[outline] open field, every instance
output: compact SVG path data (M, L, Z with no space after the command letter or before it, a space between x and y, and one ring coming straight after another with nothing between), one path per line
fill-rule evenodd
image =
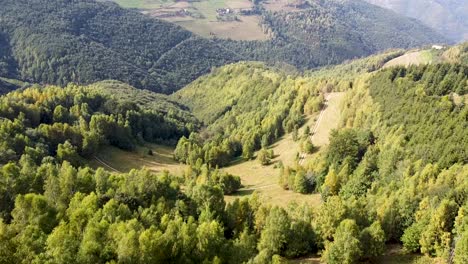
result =
M276 12L283 11L292 12L296 11L300 11L301 9L296 7L293 3L297 3L300 1L288 0L267 0L262 3L262 4L267 10Z
M315 133L311 136L312 143L316 146L322 147L320 146L328 145L329 141L329 135L332 129L337 129L341 116L341 104L344 98L345 92L341 92L339 93L330 93L328 96L328 103L324 109L322 117L318 123L315 129ZM314 128L314 125L309 127Z
M225 200L230 201L241 196L249 196L255 191L261 195L265 202L276 205L285 206L292 202L300 203L304 202L317 207L321 202L320 194L315 194L305 195L282 189L278 184L279 178L279 168L275 168L277 163L281 160L283 164L291 166L296 163L296 156L299 150L299 146L298 142L294 142L291 133L284 136L272 146L275 156L271 164L267 166L263 166L256 160L252 160L244 162L235 162L224 170L232 174L240 176L244 187L238 192L231 196L227 196Z
M284 136L271 147L276 155L270 166L262 166L257 160L253 160L245 162L237 162L224 169L229 173L240 176L245 187L235 195L227 197L228 201L239 196L246 196L256 191L262 195L266 201L276 205L284 206L291 202L301 203L304 202L317 206L321 203L321 198L319 194L305 195L282 189L278 184L279 178L279 169L274 166L281 160L285 166L293 166L298 162L296 158L300 150L299 142L293 141L291 133ZM341 103L344 97L345 93L332 93L328 95L329 100L327 105L322 114L318 113L307 117L307 121L299 131L299 135L303 135L303 130L307 125L312 129L317 125L315 134L311 137L313 144L320 147L328 144L328 137L332 129L336 128L341 117L340 108Z
M174 174L181 175L185 169L185 165L180 164L172 159L173 148L170 147L152 144L147 144L143 147L139 147L134 151L130 152L121 150L114 147L107 147L100 151L100 153L89 163L93 168L102 167L111 171L127 172L133 169L139 169L145 167L154 172L161 172L166 170ZM148 154L149 149L153 150L153 155Z
M433 50L422 50L418 51L413 51L391 60L386 63L383 67L384 68L395 66L408 66L412 65L429 64L434 63L437 58L436 52Z
M111 0L114 2L125 8L149 9L158 8L169 5L174 4L175 1L171 0Z
M199 35L209 37L215 36L221 38L237 40L267 40L268 36L264 34L262 29L259 25L261 19L257 16L240 16L238 21L217 21L195 20L176 20L175 23ZM171 19L168 19L169 22Z
M206 37L211 37L228 38L238 40L266 40L270 37L263 32L261 25L261 19L259 15L246 16L240 15L240 11L252 9L253 5L250 0L212 0L188 1L160 0L112 0L125 8L135 8L140 10L145 14L177 24L199 35ZM229 18L224 21L218 20L218 9L229 10L229 15L224 16Z

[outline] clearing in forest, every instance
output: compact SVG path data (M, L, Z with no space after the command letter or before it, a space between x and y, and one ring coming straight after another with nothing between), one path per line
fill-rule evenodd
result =
M240 197L249 196L255 191L261 195L266 203L282 206L286 206L291 202L301 203L305 202L312 205L319 205L321 202L320 194L301 194L291 191L282 189L278 184L279 176L279 170L278 166L279 161L288 166L294 166L298 161L297 157L300 151L300 142L292 140L292 134L286 134L270 147L276 155L269 166L263 166L256 160L244 161L240 158L230 166L222 169L229 173L240 176L244 187L233 195L225 196L228 202ZM106 147L89 163L93 168L102 167L110 171L127 172L133 169L137 169L145 167L155 172L160 172L166 170L175 175L183 175L186 165L181 164L173 159L173 147L164 146L153 144L146 144L137 148L135 151L124 151L114 147ZM306 124L298 130L301 136L304 129L307 125L316 132L311 136L313 144L320 147L328 144L328 137L331 130L337 128L340 118L340 105L344 97L344 93L330 93L328 96L328 104L320 113L316 113L307 117ZM152 155L148 154L151 149Z
M433 63L436 56L432 50L422 50L420 51L416 51L410 52L398 57L391 60L386 63L383 67L384 68L395 66L408 66L412 65L429 64Z
M175 175L182 175L185 169L185 165L179 163L173 159L173 154L174 148L155 144L146 144L143 146L139 146L135 151L125 151L111 146L103 148L90 162L90 166L95 168L102 167L109 171L126 172L130 171L132 169L140 169L144 167L154 172L161 172L166 170ZM149 150L151 150L152 155L150 155Z
M256 160L234 162L234 164L224 169L226 171L232 174L240 176L243 184L245 187L235 194L226 198L228 201L240 196L247 196L256 191L262 195L266 202L277 205L284 206L293 201L299 203L306 202L313 205L319 205L321 202L320 194L301 194L282 189L278 184L279 178L279 169L276 165L281 160L285 166L293 166L298 162L297 157L300 151L300 142L292 140L292 134L287 134L270 147L276 154L271 165L263 166ZM307 117L307 122L299 131L299 135L302 135L304 128L308 125L312 131L316 124L316 133L311 136L313 144L320 147L328 144L328 137L332 129L337 128L341 117L340 105L344 97L345 93L331 93L327 95L328 99L328 104L321 112Z
M341 105L344 98L345 92L338 92L336 93L331 93L326 96L328 102L326 103L322 113L318 118L314 125L310 124L311 130L314 133L311 135L311 139L314 146L320 147L329 144L329 137L331 130L338 128L341 116Z

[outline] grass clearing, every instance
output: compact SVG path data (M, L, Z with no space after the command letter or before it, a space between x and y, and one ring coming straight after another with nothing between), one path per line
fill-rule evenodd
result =
M328 104L324 110L322 119L321 120L317 127L317 131L312 135L311 139L314 146L320 146L328 145L329 141L329 137L331 130L338 128L338 125L341 118L341 105L343 101L345 94L343 91L338 93L331 93L328 95L329 101L328 99ZM311 129L314 128L315 123L314 121L314 125L310 124Z
M292 202L300 203L305 202L313 206L318 206L321 202L320 194L311 194L305 195L282 189L278 184L279 178L279 169L275 165L281 160L285 166L294 166L298 163L296 158L300 150L299 142L292 139L292 134L287 134L281 138L271 146L275 154L275 158L272 160L272 164L268 166L263 166L256 160L232 162L234 164L224 169L230 173L241 177L244 188L234 195L225 197L228 202L238 197L249 196L255 191L262 195L265 201L274 205L285 206ZM332 129L337 128L341 115L340 107L341 103L344 98L345 93L330 93L328 106L324 111L323 116L317 128L317 132L312 137L313 144L320 147L328 144L328 137ZM313 129L318 118L318 113L307 117L307 121L298 131L301 136L305 127L308 126Z
M433 49L430 49L426 50L421 50L409 52L399 57L393 59L387 62L382 68L386 68L394 66L405 66L426 64L430 64L438 61L439 59L439 51Z
M244 187L236 193L225 197L226 201L229 202L237 198L249 196L254 192L260 193L266 203L282 206L286 206L292 202L301 203L305 202L312 206L317 206L321 204L321 199L320 194L311 194L305 195L282 189L278 184L279 176L279 169L277 165L280 160L284 165L293 167L297 165L297 156L300 150L300 142L292 140L292 134L286 134L271 146L276 155L269 166L263 166L256 160L244 161L240 158L232 162L232 165L222 169L229 173L240 176ZM172 156L174 148L170 147L152 144L147 144L139 147L134 151L130 152L124 151L114 147L105 147L96 157L103 162L96 160L90 161L90 165L95 168L102 167L109 169L105 164L119 171L126 172L132 169L145 167L155 172L160 172L166 170L176 175L181 175L184 173L186 166L175 161ZM328 106L324 111L322 119L317 128L316 134L312 136L314 145L321 146L328 144L328 136L331 130L337 127L341 115L339 109L341 102L344 97L345 93L331 93L329 97L329 102ZM300 128L299 133L301 136L306 126L313 128L318 117L318 112L313 115L308 116L305 124ZM148 154L149 149L153 151L153 155Z
M240 191L235 194L230 196L226 196L226 201L231 201L236 198L249 196L254 192L259 193L265 202L271 204L285 207L292 202L301 203L305 202L313 206L318 206L321 202L320 194L310 194L306 195L292 192L294 191L285 190L278 185L279 177L279 168L275 168L279 161L282 161L285 166L295 166L297 162L296 157L300 149L299 142L294 141L291 134L287 134L282 137L270 147L275 152L275 157L268 166L262 166L259 161L255 160L245 161L239 160L228 167L223 169L232 174L240 176L244 187ZM313 121L314 116L310 116L308 119ZM301 133L305 126L301 127Z
M140 146L134 151L124 151L115 147L111 147L111 146L103 148L96 157L103 162L100 162L96 159L91 160L89 165L95 168L102 167L108 170L110 169L106 164L115 169L122 172L127 172L133 169L147 168L152 171L159 172L166 170L173 174L182 175L186 166L177 162L172 157L172 155L174 148L171 147L153 144L145 144L144 146ZM151 148L153 155L149 155L148 152Z
M292 5L290 5L296 1L288 0L268 0L264 2L263 1L263 5L267 10L275 12L287 11L288 12L300 11L302 9L296 7Z
M216 36L220 38L239 40L267 40L268 36L265 34L260 26L260 18L257 16L240 16L238 21L211 21L187 19L183 20L174 19L173 22L201 36L210 37Z

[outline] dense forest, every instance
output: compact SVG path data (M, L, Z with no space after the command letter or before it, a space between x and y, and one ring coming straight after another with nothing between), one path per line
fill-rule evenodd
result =
M263 22L275 37L269 41L255 41L249 42L201 38L175 25L145 16L134 10L125 10L110 2L86 0L73 1L67 0L42 0L24 1L2 0L0 14L0 76L34 83L64 85L70 82L88 84L107 79L119 80L136 87L169 94L183 87L212 68L241 60L257 60L272 63L288 63L300 69L308 69L322 65L339 63L347 59L364 56L390 48L407 48L435 42L444 42L444 38L415 21L396 16L390 12L361 2L319 1L305 11L290 13L274 13L264 12Z
M65 85L69 82L90 83L106 79L114 79L126 82L138 88L143 88L166 93L182 87L195 78L214 67L239 59L236 55L207 39L202 39L175 25L145 16L135 11L123 9L112 3L87 0L74 1L62 0L46 1L42 0L26 1L18 1L2 0L2 8L0 12L0 41L3 45L0 54L0 72L5 76L38 83Z

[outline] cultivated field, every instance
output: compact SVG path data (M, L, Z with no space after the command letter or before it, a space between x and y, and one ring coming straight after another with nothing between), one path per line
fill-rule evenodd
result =
M125 8L136 8L149 15L161 19L177 24L201 36L210 37L228 38L238 40L266 40L270 37L262 31L260 15L253 15L245 16L240 14L241 10L250 10L254 6L250 0L204 0L196 1L152 0L112 0ZM219 10L223 10L226 14L221 14ZM217 18L222 16L222 20Z
M274 12L282 11L286 11L291 12L298 11L302 10L295 5L301 1L295 0L267 0L262 3L265 8L270 11L276 11Z

